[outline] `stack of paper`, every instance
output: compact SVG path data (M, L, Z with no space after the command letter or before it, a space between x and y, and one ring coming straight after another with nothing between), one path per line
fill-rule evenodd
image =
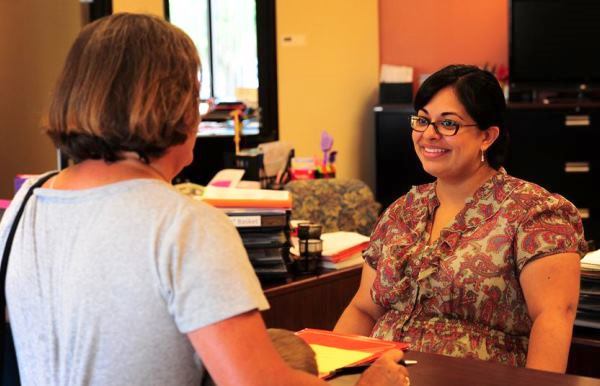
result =
M600 329L600 250L588 253L581 261L581 281L579 302L575 324L581 326L590 327Z
M582 271L600 271L600 250L596 250L585 255L583 259L581 261L581 267Z
M323 243L321 266L330 269L340 269L352 266L363 264L362 252L367 246L370 238L355 232L338 231L338 232L323 233L321 236ZM290 252L298 257L299 254L297 240L295 238Z
M288 209L292 207L292 199L289 191L281 190L253 189L241 189L210 186L205 187L201 200L217 207L226 208L236 207L237 208L284 208Z

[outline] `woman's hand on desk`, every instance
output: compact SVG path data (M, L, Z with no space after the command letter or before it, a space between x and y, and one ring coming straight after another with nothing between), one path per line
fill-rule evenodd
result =
M401 385L406 386L410 385L407 368L397 363L402 359L403 355L402 351L398 350L389 350L379 358L363 373L356 386L369 386L374 385L381 386L392 385L396 386Z

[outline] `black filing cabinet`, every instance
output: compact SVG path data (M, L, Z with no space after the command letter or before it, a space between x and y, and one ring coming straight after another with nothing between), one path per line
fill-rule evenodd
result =
M510 104L507 116L507 124L511 138L511 145L506 167L509 174L538 184L552 192L561 194L573 203L579 210L583 221L586 239L593 240L597 245L600 240L600 198L595 192L600 170L600 152L597 147L600 142L600 105L591 104L577 105Z
M596 245L600 244L600 195L596 194L594 188L600 174L600 104L560 105L528 104L510 104L507 113L507 125L511 139L508 158L505 166L509 174L538 184L552 192L561 194L577 206L583 219L586 239L595 241ZM431 176L424 172L413 148L409 118L413 112L412 105L383 105L374 108L375 121L376 169L376 198L385 208L409 190L411 186L432 181Z
M424 171L413 147L409 118L414 112L412 106L407 104L383 105L374 107L375 122L376 180L375 192L377 201L381 203L384 208L388 207L391 203L410 190L411 186L433 181L433 178Z

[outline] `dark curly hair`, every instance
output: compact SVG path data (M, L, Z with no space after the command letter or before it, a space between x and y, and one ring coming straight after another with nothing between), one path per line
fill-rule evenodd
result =
M422 110L439 91L449 86L453 88L459 100L469 114L477 124L479 129L483 131L492 126L496 126L500 129L498 137L486 152L486 157L490 166L495 169L499 169L504 164L509 144L509 134L505 125L506 103L502 90L496 78L490 72L471 65L449 65L436 72L427 78L420 87L415 97L414 104L415 111Z

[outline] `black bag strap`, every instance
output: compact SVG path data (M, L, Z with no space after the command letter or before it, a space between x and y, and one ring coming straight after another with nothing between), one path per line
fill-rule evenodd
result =
M43 185L49 179L59 173L53 172L44 176L34 183L28 190L14 219L5 244L0 267L0 359L0 371L2 383L7 383L13 385L20 385L19 375L16 355L9 325L5 322L6 304L6 278L9 259L10 254L14 237L26 205L34 190Z
M31 186L27 192L15 217L6 241L4 251L2 257L2 262L0 268L0 307L2 319L4 319L4 315L6 304L6 294L5 289L8 264L13 241L20 219L21 218L27 203L29 199L32 195L35 189L41 186L48 180L59 173L57 172L52 172L42 177Z

